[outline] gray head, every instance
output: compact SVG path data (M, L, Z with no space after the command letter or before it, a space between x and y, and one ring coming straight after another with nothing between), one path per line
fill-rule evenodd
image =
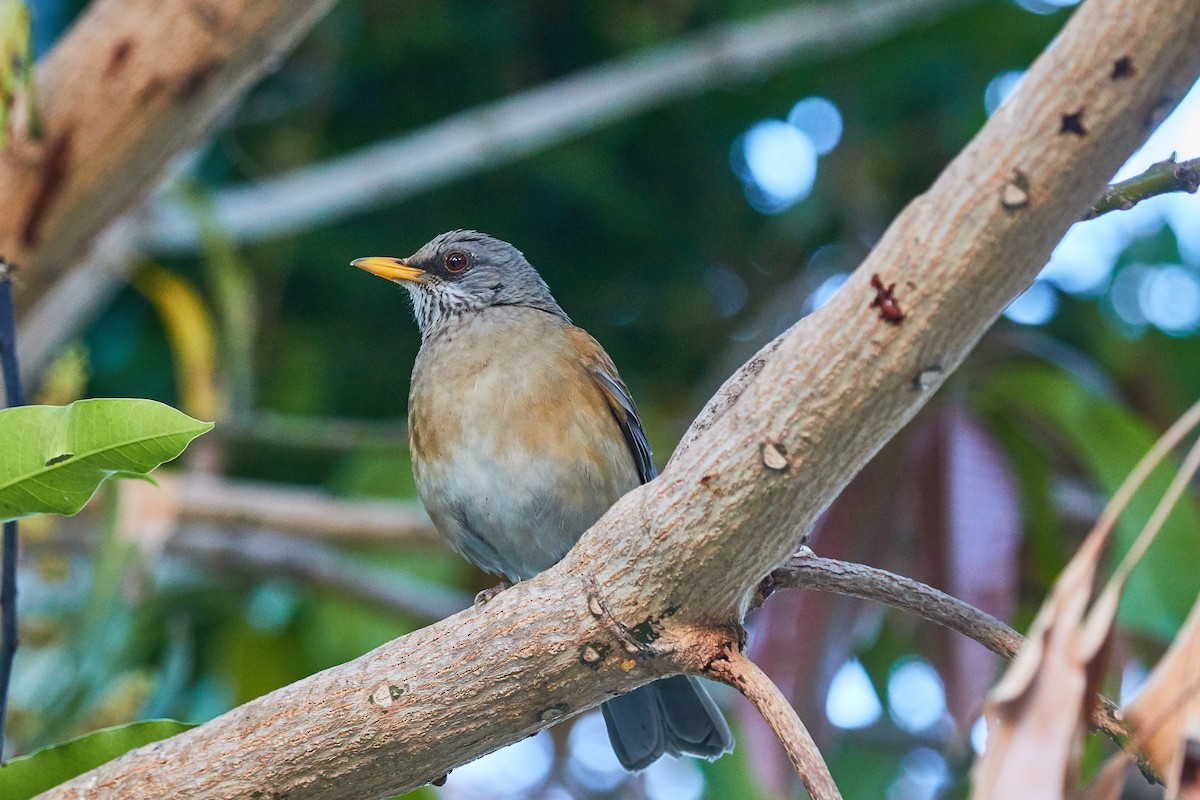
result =
M353 265L402 285L408 290L413 301L414 311L423 339L470 314L495 306L523 306L541 310L569 321L544 282L522 253L509 243L472 230L453 230L437 236L408 258L374 257L355 259Z

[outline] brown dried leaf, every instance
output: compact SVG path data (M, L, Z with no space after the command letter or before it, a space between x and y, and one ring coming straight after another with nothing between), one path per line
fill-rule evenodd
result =
M1125 716L1158 774L1166 780L1168 797L1176 796L1183 800L1195 800L1200 797L1200 600L1198 600L1187 620L1169 649L1152 672L1144 689L1125 709Z
M1065 569L1033 623L1027 642L983 706L988 728L987 750L975 769L975 800L994 798L1063 798L1074 789L1082 740L1091 706L1090 699L1102 670L1104 651L1089 654L1080 645L1080 631L1091 597L1096 568L1106 540L1093 532Z
M1121 588L1131 570L1153 539L1200 465L1200 441L1194 446L1143 530L1089 611L1089 606L1098 562L1117 518L1157 463L1200 419L1200 403L1178 420L1137 465L1108 504L1098 522L1063 572L1035 619L1028 640L984 706L988 729L987 751L975 768L975 798L1062 798L1073 791L1083 735L1105 664Z

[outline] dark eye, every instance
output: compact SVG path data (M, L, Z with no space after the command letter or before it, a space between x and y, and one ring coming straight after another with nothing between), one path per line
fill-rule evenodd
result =
M447 270L452 273L457 273L463 271L468 265L469 259L466 253L456 250L447 254L445 258L445 266Z

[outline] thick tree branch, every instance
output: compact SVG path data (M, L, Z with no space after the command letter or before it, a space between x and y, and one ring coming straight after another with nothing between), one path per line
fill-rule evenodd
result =
M150 188L170 159L204 138L216 117L287 52L333 0L95 0L38 67L36 84L43 139L0 153L0 185L6 214L0 216L0 254L21 269L21 302L29 307L83 255L94 236Z
M910 418L962 359L1007 303L1032 281L1067 228L1081 216L1103 185L1200 73L1200 5L1191 0L1087 0L1026 75L1017 91L927 192L900 215L861 267L830 302L785 333L764 355L723 388L659 478L620 500L556 567L503 593L481 610L470 609L353 660L253 701L185 734L142 748L44 794L43 798L136 798L165 793L200 798L246 798L268 792L298 800L336 795L351 800L402 792L507 743L680 667L672 648L684 630L736 628L758 582L792 554L802 533L864 463ZM904 317L874 307L873 275L896 285L894 299ZM1135 53L1133 77L1113 79L1114 61ZM628 651L627 632L635 629L654 644ZM713 636L708 661L735 642Z
M223 233L242 243L283 236L396 202L479 171L495 168L651 109L724 86L759 79L789 64L862 48L973 0L857 0L851 3L806 4L775 11L749 21L731 23L530 89L521 93L458 114L415 132L339 157L249 185L223 189L213 197L213 213ZM201 239L194 213L178 202L160 198L150 207L139 244L149 253L195 252Z

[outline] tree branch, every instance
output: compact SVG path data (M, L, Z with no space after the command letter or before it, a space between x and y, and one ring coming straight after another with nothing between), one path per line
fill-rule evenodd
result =
M224 189L213 196L213 215L223 233L239 243L287 235L411 197L484 169L492 169L656 107L728 85L757 80L785 66L835 53L843 55L976 0L860 0L852 3L807 4L776 11L747 22L732 23L587 70L463 112L409 134L339 157L248 185ZM150 207L139 245L150 253L194 252L200 244L200 233L192 211L177 201L160 198Z
M754 596L752 607L759 605L775 591L786 588L829 592L880 602L960 633L1011 661L1024 643L1025 638L1003 622L975 607L924 583L877 568L861 564L820 557L807 547L803 547L765 579ZM1100 695L1092 717L1092 725L1122 747L1127 747L1134 737L1125 726L1118 704ZM1138 764L1147 775L1152 774L1149 761L1139 756Z
M1191 0L1087 0L1031 68L1017 90L924 195L911 202L833 300L789 330L721 390L658 478L620 499L557 566L502 593L480 610L469 609L360 657L259 698L191 731L126 755L44 794L42 798L133 798L169 794L199 798L246 798L266 790L297 800L335 795L350 800L399 793L620 693L680 668L660 646L628 651L619 631L637 629L666 647L687 629L729 630L738 625L756 585L794 551L800 536L862 465L922 406L1009 302L1033 280L1068 227L1080 218L1109 177L1200 75L1200 5ZM880 317L872 276L892 284L903 319ZM1113 80L1113 61L1127 53L1148 54L1129 79ZM709 662L731 645L731 639L713 636ZM1016 203L1008 187L1019 180L1025 195Z
M841 795L816 744L788 700L763 671L736 648L731 648L727 653L713 662L705 674L736 689L752 703L779 739L809 794L815 800L841 800Z
M1178 163L1172 158L1153 164L1142 173L1127 180L1107 186L1083 219L1089 220L1116 210L1129 210L1141 201L1158 195L1176 192L1196 193L1200 186L1200 158Z
M778 589L802 589L828 592L880 602L955 631L974 640L1000 656L1012 660L1025 639L1002 621L971 605L919 581L866 565L820 557L807 547L803 547L769 575L756 597L756 605Z
M0 153L0 184L6 213L0 216L0 254L21 269L23 305L33 304L83 255L95 235L150 188L170 159L203 139L217 116L287 52L333 0L94 0L37 69L36 90L43 135L41 141Z

